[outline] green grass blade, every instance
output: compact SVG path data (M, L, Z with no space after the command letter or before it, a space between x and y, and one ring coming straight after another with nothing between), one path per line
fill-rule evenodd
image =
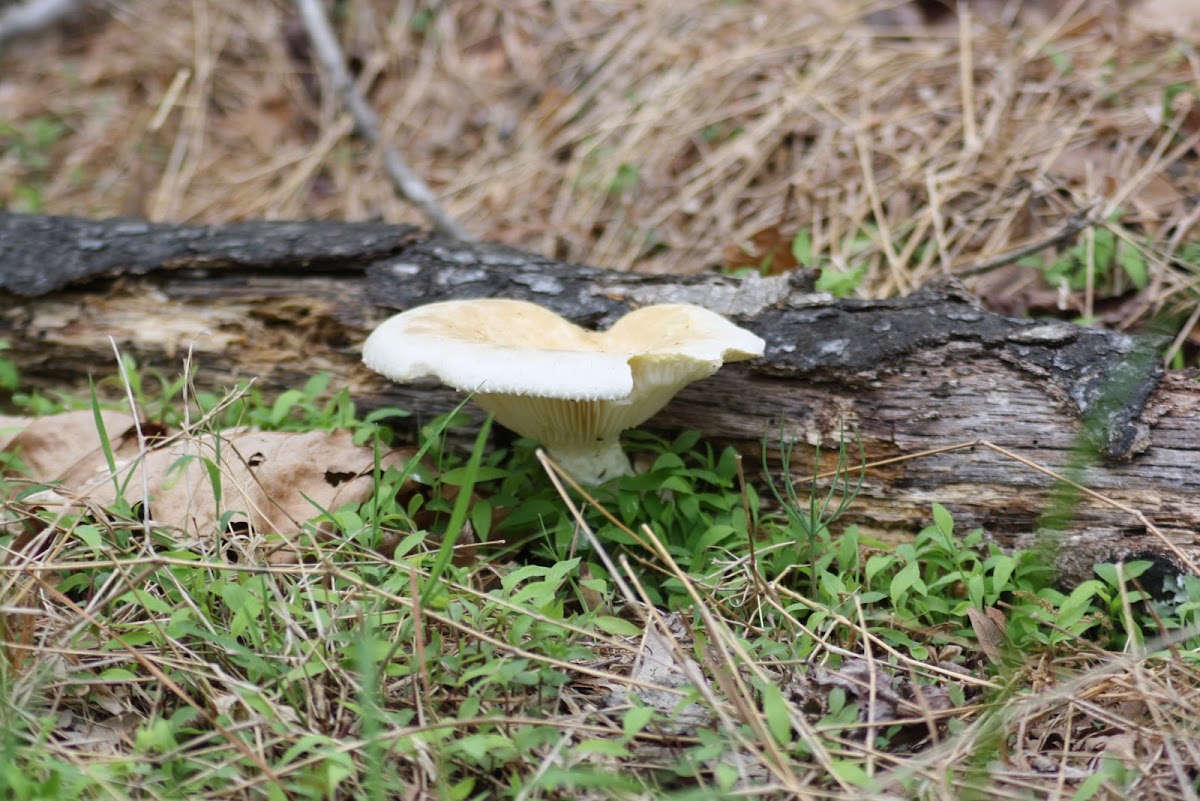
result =
M442 543L420 598L422 605L427 605L439 584L442 575L450 563L458 536L467 520L472 496L492 422L491 415L483 423L477 436L465 470L464 480L460 487Z

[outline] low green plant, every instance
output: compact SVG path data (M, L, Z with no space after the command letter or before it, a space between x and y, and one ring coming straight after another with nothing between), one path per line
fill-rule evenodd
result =
M843 523L863 482L863 455L851 431L833 452L814 448L801 483L792 472L800 450L780 442L785 469L760 492L740 478L738 453L687 433L668 439L634 432L626 440L646 469L595 490L595 505L573 495L601 546L620 557L655 605L689 623L685 648L724 698L744 673L764 725L702 726L672 740L678 709L709 704L704 693L684 687L675 710L658 709L631 692L616 709L566 715L562 709L597 677L575 675L625 651L646 622L621 613L622 599L525 439L495 448L459 409L431 421L417 432L418 455L403 468L382 466L397 410L362 415L323 377L270 400L251 389L220 398L188 390L192 425L243 423L288 430L345 425L375 450L375 495L364 502L315 512L290 566L227 561L205 533L155 528L152 552L145 549L135 508L112 508L102 518L39 511L57 568L45 598L54 616L67 616L67 601L96 610L96 624L73 628L63 644L88 659L49 663L38 651L19 662L0 656L0 773L10 798L112 798L132 784L161 798L224 797L236 786L268 798L389 797L423 771L435 771L442 798L517 797L586 791L715 797L737 791L742 777L733 758L765 732L762 753L775 752L818 786L880 787L851 744L862 741L869 700L844 682L813 698L796 700L805 672L818 667L836 677L869 636L876 671L900 677L915 666L954 663L989 689L974 689L931 673L914 680L958 709L1000 709L1029 682L1027 659L1063 664L1105 648L1134 650L1163 632L1177 632L1176 649L1200 650L1193 627L1200 618L1200 579L1182 579L1177 603L1152 602L1139 585L1148 565L1100 566L1094 579L1070 589L1057 586L1044 553L1004 553L978 531L958 532L950 511L934 504L930 523L910 542L886 545ZM127 737L102 762L67 761L45 746L64 724L43 698L101 719L114 697L131 711ZM183 410L160 404L160 391L182 403L184 382L141 372L129 383L138 401L165 420L183 420ZM716 662L718 636L698 624L695 596L734 633L747 661L740 673ZM1005 623L1003 660L988 661L979 645L971 610L1002 614ZM991 734L977 732L965 769L981 783L1005 741L999 717ZM875 749L898 748L912 726L873 727ZM673 748L670 762L647 765L646 744ZM968 732L972 713L962 712L945 722L950 735ZM684 575L676 575L647 541L647 528ZM154 678L132 651L150 657L172 684ZM830 754L829 773L810 773L822 748ZM812 732L801 737L794 715L805 717ZM87 404L98 411L103 380Z
M12 190L12 197L8 205L10 210L25 213L40 213L44 207L42 191L53 163L53 148L70 129L60 118L49 115L41 115L16 123L0 119L0 158L11 157L22 171L21 179Z
M4 357L3 352L12 348L6 340L0 340L0 400L2 400L5 394L11 394L20 384L20 374L16 364L12 359Z
M679 564L692 571L705 571L715 555L738 551L748 541L760 503L753 487L739 487L737 453L733 448L716 449L701 442L698 432L687 432L670 440L632 431L627 438L630 447L648 456L650 466L636 475L624 477L594 490L600 508L583 505L584 514L599 541L614 549L622 549L643 560L648 553L637 530L643 522L650 526ZM493 467L495 478L488 483L487 510L496 512L502 519L491 534L523 552L523 558L557 562L591 550L579 536L575 523L533 456L534 443L524 440L516 442L506 463ZM672 606L686 601L677 583L650 569L642 577L653 600ZM607 575L601 564L587 562L592 575Z
M1049 283L1056 286L1063 285L1073 291L1081 291L1091 282L1097 293L1105 296L1119 294L1129 285L1138 290L1144 290L1149 284L1149 266L1144 250L1118 236L1112 227L1104 226L1090 230L1061 254L1048 261L1040 256L1027 257L1019 263L1041 271ZM1120 212L1114 212L1110 219L1114 221L1120 218Z
M850 558L858 549L856 528L843 538L844 546L833 548L831 526L850 506L861 488L864 475L865 453L859 443L859 469L851 468L844 427L839 437L834 466L825 492L818 490L822 465L820 442L814 446L812 479L805 497L801 498L791 477L795 443L784 438L782 421L778 441L783 477L779 483L774 479L768 462L769 442L765 435L762 447L764 473L771 493L786 517L785 533L790 537L790 547L774 549L768 560L770 574L776 576L797 566L808 575L810 593L816 595L818 577L824 575L836 559L841 567L851 569L858 560Z
M838 298L851 296L858 290L867 272L867 264L859 263L852 267L842 267L827 256L814 252L811 231L802 227L797 230L790 243L790 254L798 266L820 269L814 287L819 291L828 292ZM841 249L842 259L847 262L858 261L875 246L875 229L868 225L859 231L844 238ZM770 252L755 266L726 269L724 273L736 277L744 277L751 274L766 275L776 272L775 253Z

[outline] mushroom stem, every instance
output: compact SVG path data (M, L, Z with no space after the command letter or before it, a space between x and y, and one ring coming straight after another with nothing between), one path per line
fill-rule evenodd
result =
M568 472L580 484L595 486L617 476L633 474L632 467L619 442L620 432L642 422L643 416L627 419L621 413L629 408L627 404L607 404L597 401L567 400L478 392L473 396L476 403L495 418L497 422L523 436L538 440L558 465Z
M628 457L621 447L618 440L597 442L588 446L570 449L547 447L547 451L554 462L579 483L586 486L596 486L616 477L633 474L633 469Z

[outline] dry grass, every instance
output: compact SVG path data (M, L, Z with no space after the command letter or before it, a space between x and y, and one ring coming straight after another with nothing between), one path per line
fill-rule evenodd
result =
M904 26L921 18L893 3L854 4L820 1L687 4L658 0L630 3L385 4L356 0L340 4L335 24L384 132L475 234L570 260L644 271L697 271L722 263L724 251L764 229L812 229L814 259L838 267L868 263L864 291L875 295L907 291L933 277L1051 234L1081 211L1148 249L1153 286L1124 314L1131 319L1183 298L1194 269L1169 269L1172 253L1192 236L1200 181L1194 159L1200 120L1193 92L1179 92L1164 109L1167 87L1197 83L1200 63L1193 48L1137 28L1138 7L1126 14L1101 0L1072 0L1051 11L1037 4L979 3L975 16ZM11 206L19 186L35 181L47 211L212 222L257 217L416 218L394 195L374 159L351 135L351 124L320 87L302 30L288 3L192 2L189 6L115 0L76 29L5 53L0 94L11 121L53 118L68 126L46 165L26 170L10 148L0 194ZM975 282L987 294L1029 281L1025 270ZM1098 289L1088 286L1081 310L1095 313Z

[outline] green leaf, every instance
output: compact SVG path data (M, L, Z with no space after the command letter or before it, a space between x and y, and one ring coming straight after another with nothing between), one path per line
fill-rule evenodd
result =
M1087 777L1079 786L1071 798L1071 801L1090 801L1099 791L1109 777L1100 771Z
M1179 113L1175 106L1175 99L1181 94L1187 93L1200 97L1200 92L1191 81L1171 83L1164 87L1162 97L1162 119L1164 123L1172 121Z
M273 406L268 420L272 426L278 426L284 421L295 406L307 400L304 392L294 389L289 389L280 394Z
M12 361L5 359L0 359L0 389L4 389L9 390L16 389L19 384L19 372L16 366Z
M827 600L831 602L839 602L848 591L841 577L829 571L823 571L820 576L820 583Z
M791 252L797 263L803 266L810 266L812 259L812 240L810 231L806 228L800 228L794 236L791 246Z
M643 731L653 717L654 712L653 708L646 706L634 706L626 712L622 722L622 726L625 736L631 739Z
M1109 267L1116 248L1116 238L1114 233L1108 228L1093 229L1094 243L1093 251L1097 272L1105 272Z
M407 410L397 407L385 407L375 410L366 415L363 422L370 423L375 423L386 419L395 418L405 418L411 416L411 412Z
M843 534L838 546L836 559L839 571L852 574L859 562L859 548L857 527L852 525Z
M601 738L585 740L571 749L573 756L595 754L612 757L630 757L627 747L619 741Z
M983 608L985 605L985 580L983 574L972 574L967 582L968 597L972 605L978 608Z
M997 597L1005 590L1017 564L1017 560L1013 557L1003 554L994 557L992 568L992 587L993 595Z
M939 531L948 538L953 535L954 524L952 516L948 510L940 504L934 503L932 509L934 522Z
M103 681L112 682L133 681L137 679L137 674L127 669L121 668L110 668L100 673L97 678Z
M920 565L915 561L908 564L898 572L891 582L889 589L889 595L894 605L900 605L901 599L907 594L910 589L915 589L922 595L927 594L927 589L920 576Z
M223 600L229 609L236 611L242 609L246 602L248 597L248 593L244 587L237 583L230 582L225 584L221 587L220 594Z
M545 580L550 583L556 585L579 565L581 557L560 561L551 566L531 565L526 565L511 572L501 578L501 585L507 593L512 593L516 587L522 583L536 578Z
M726 524L720 524L709 527L703 535L696 539L695 544L692 549L693 563L702 558L709 548L719 543L736 536L738 532L733 527Z
M1098 592L1104 589L1103 583L1095 580L1087 580L1076 587L1060 606L1056 622L1061 627L1068 630L1082 619Z
M1119 578L1114 564L1110 563L1102 563L1094 565L1093 569L1095 573L1109 585L1115 588L1119 587Z
M492 418L490 414L484 421L478 433L464 473L464 477L449 520L443 540L420 595L421 604L428 606L434 594L440 586L441 576L449 566L454 552L454 547L467 519L476 479L481 467L483 453L492 424Z
M473 477L469 474L469 465L448 469L440 474L439 478L442 483L453 486L461 486L470 481L477 482L488 481L508 477L509 471L499 467L483 466L478 466L475 471Z
M480 541L487 541L490 533L493 520L493 509L491 503L485 499L479 499L471 510L470 517L470 521L474 532Z
M876 785L875 780L867 774L860 762L840 760L835 760L830 763L833 771L843 780L855 786L865 789L873 789Z
M700 431L696 430L689 430L678 435L671 445L672 450L676 453L685 453L694 449L702 436ZM662 462L660 460L656 462L656 468ZM679 461L678 466L683 467L683 462Z
M718 763L715 773L718 788L725 793L732 791L736 783L742 775L738 768L728 762L722 761Z
M663 491L667 490L686 495L693 492L694 488L681 476L673 475L666 478L660 482L657 491Z
M1098 576L1114 587L1120 585L1122 577L1127 583L1131 579L1137 578L1154 566L1154 562L1147 559L1139 559L1133 561L1121 562L1121 568L1120 577L1118 577L1116 565L1097 565L1095 569Z
M889 554L873 554L867 561L865 571L865 579L868 584L880 572L888 568L896 562L896 557Z
M1148 273L1147 264L1143 254L1127 243L1122 242L1118 251L1118 258L1120 266L1138 290L1144 290L1148 284Z
M631 622L618 617L608 616L597 616L593 621L594 625L603 632L617 636L636 636L641 634L641 629Z
M830 267L823 267L814 287L819 291L828 292L838 298L845 297L852 294L858 287L866 271L866 266L862 265L845 271L836 270Z
M81 524L75 528L75 534L87 545L94 550L100 550L103 540L102 532L98 526L87 524Z
M830 715L834 716L838 715L845 706L846 702L846 695L844 689L840 687L834 687L830 692L827 699L827 703Z
M308 400L314 400L320 395L327 390L331 380L331 375L327 372L320 372L310 377L306 382L304 387L303 394Z
M790 743L792 734L792 726L786 701L780 689L775 684L769 684L764 687L762 697L763 708L771 734L780 745L786 746Z

